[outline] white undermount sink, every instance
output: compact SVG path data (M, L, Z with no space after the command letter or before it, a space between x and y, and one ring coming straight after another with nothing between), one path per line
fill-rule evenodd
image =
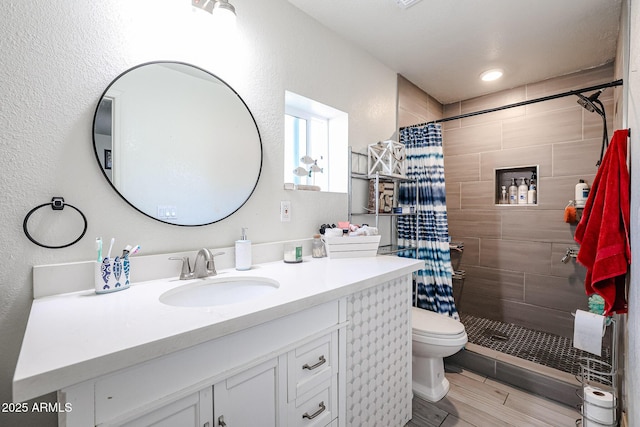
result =
M278 290L280 284L276 281L271 279L259 277L219 277L200 280L169 290L160 295L159 301L167 305L185 307L204 307L225 305L245 302L263 297Z

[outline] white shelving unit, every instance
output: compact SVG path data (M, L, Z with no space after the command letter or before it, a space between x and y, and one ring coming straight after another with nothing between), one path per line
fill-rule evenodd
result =
M580 373L577 377L583 387L575 393L584 401L578 408L582 419L576 420L576 425L606 427L617 427L619 422L618 411L618 396L619 392L618 379L618 362L617 358L618 334L616 320L611 317L609 326L611 326L611 363L589 357L580 357ZM605 393L612 395L612 400L600 402L589 402L585 395L588 386L596 395L605 396Z
M392 183L394 190L394 198L392 206L397 207L398 184L402 182L415 181L414 179L395 176L390 176L382 174L378 172L372 175L367 174L367 154L355 152L349 146L350 160L349 164L348 205L348 218L350 223L367 223L366 218L364 221L358 220L354 220L354 217L368 217L374 220L374 226L380 229L384 218L388 220L389 234L389 243L380 245L377 253L385 255L397 253L406 250L412 250L417 257L417 247L407 248L399 248L397 234L397 222L399 217L404 216L414 216L416 219L416 237L419 231L417 218L418 195L416 191L415 209L413 213L409 212L398 213L388 212L380 212L380 201L376 196L372 211L368 211L368 207L362 207L362 211L354 210L354 188L353 184L354 180L359 180L368 182L373 182L374 188L374 194L379 194L382 183ZM354 168L354 164L363 166Z

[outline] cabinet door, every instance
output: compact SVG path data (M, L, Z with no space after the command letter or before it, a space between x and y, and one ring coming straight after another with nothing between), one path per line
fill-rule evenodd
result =
M149 412L133 420L122 423L112 424L123 427L174 427L178 426L183 427L200 427L212 424L212 388L209 387L199 392L195 393L165 405L158 409Z
M278 359L273 359L214 385L214 426L219 427L266 427L277 426L279 417L277 392L278 382Z

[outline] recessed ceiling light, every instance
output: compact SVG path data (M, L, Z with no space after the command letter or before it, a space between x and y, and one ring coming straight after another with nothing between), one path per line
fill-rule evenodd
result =
M483 72L480 77L482 81L493 81L502 77L503 73L503 71L499 69L494 69Z

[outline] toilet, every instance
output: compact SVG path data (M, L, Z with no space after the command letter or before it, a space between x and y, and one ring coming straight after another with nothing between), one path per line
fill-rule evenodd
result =
M445 315L412 306L412 386L414 395L431 402L436 402L442 399L447 393L449 389L449 381L445 378L443 358L452 355L461 350L468 340L464 325L459 321Z

